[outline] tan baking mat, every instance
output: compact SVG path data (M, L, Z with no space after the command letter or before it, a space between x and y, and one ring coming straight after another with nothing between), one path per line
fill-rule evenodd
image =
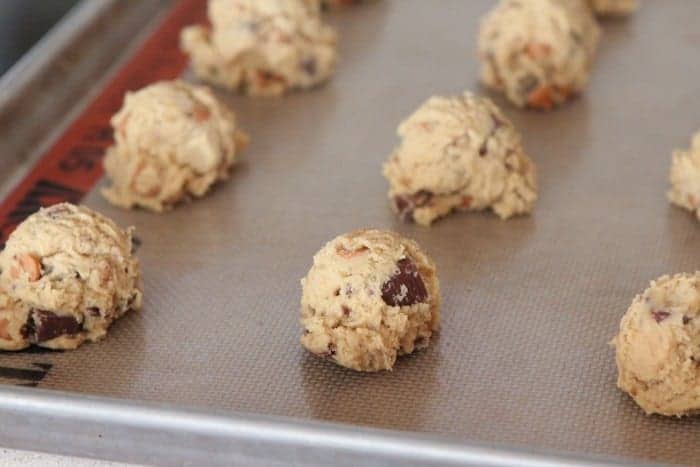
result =
M445 435L451 438L694 464L700 456L700 423L695 419L677 420L646 416L616 388L613 352L607 345L633 296L660 274L695 270L700 263L700 227L692 215L669 206L664 197L671 149L688 145L691 133L700 126L700 35L697 31L700 3L678 0L644 2L641 12L627 20L607 22L591 84L584 97L552 114L516 111L498 100L523 133L526 148L538 166L541 189L535 215L504 222L490 214L455 215L428 229L399 223L389 209L380 166L397 141L394 127L431 94L455 94L466 88L479 91L474 48L478 21L492 1L386 1L370 3L330 15L340 32L341 64L332 82L317 90L277 99L249 99L222 95L232 104L253 141L231 179L206 198L161 217L147 212L124 212L109 206L93 191L85 202L125 225L136 225L145 278L145 309L116 323L107 340L72 352L0 356L1 365L43 372L39 387L200 407L333 421ZM298 344L299 280L309 268L313 253L336 234L364 226L391 228L418 240L437 262L444 295L444 330L428 350L399 361L393 373L357 374L306 354Z

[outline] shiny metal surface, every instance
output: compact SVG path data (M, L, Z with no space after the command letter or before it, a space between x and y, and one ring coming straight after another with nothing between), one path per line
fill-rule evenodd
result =
M396 124L431 94L478 90L475 45L477 22L492 2L406 0L373 2L329 16L340 32L342 61L334 80L317 90L278 99L248 99L220 93L233 107L253 140L231 180L206 198L163 215L115 210L94 191L85 202L125 225L135 225L143 244L139 251L145 273L146 309L117 322L106 341L66 353L0 355L0 365L27 367L38 361L53 364L38 387L73 393L69 396L2 389L0 412L21 429L13 439L7 425L0 433L19 448L35 442L53 451L75 431L79 454L146 462L166 453L157 446L170 446L174 455L241 455L269 462L351 463L357 454L377 464L392 461L505 465L544 459L506 451L502 447L566 453L550 462L591 455L651 462L695 464L700 453L698 420L647 417L616 387L613 352L607 345L633 296L659 274L697 269L700 231L694 217L668 205L664 198L671 149L687 145L700 120L696 21L700 14L700 2L649 2L631 19L604 23L605 33L589 89L582 98L551 114L516 111L497 99L524 135L525 146L538 166L541 192L534 216L503 222L488 213L452 216L429 229L399 223L389 209L380 166L396 143ZM298 344L299 280L309 268L313 253L336 234L364 226L392 228L418 240L437 262L444 295L443 332L428 350L400 360L392 373L355 374L306 354ZM171 407L191 407L206 413L184 417ZM109 430L111 444L100 442L95 426ZM169 410L152 409L143 404L166 403ZM47 424L54 435L49 439L38 434ZM211 442L197 430L216 430ZM122 399L109 403L93 396Z

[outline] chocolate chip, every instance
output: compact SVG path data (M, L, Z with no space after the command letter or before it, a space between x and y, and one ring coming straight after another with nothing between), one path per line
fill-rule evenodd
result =
M432 192L425 190L421 190L413 194L407 195L398 195L394 197L394 203L399 215L403 221L408 222L413 221L413 213L416 208L425 206L431 201L434 196Z
M690 322L692 318L691 318L687 316L683 316L682 321L684 325L686 325Z
M413 221L413 214L414 208L409 201L409 198L401 195L393 197L394 204L398 213L400 217L404 222L408 222Z
M42 275L46 275L50 274L53 270L53 268L51 265L45 264L43 260L42 259L41 264Z
M317 64L315 59L313 58L309 58L304 60L303 60L301 64L302 69L308 74L312 76L316 75L317 69Z
M352 310L348 307L344 305L343 304L341 308L342 310L342 311L345 316L349 316L350 315Z
M336 288L334 292L334 296L339 296L340 294L341 289L340 288Z
M534 89L538 87L539 81L537 77L533 75L529 74L519 79L518 84L518 88L520 93L524 95L530 94Z
M29 337L33 337L33 341L38 342L42 342L64 335L70 335L77 334L81 329L81 325L73 316L61 316L49 311L36 309L32 311L33 329L34 335Z
M141 246L142 246L142 242L140 238L135 236L132 236L131 243L131 252L132 254L136 253Z
M26 321L20 330L20 333L24 339L33 340L33 336L35 335L36 331L34 321L32 318L32 313L30 312Z
M653 311L652 309L651 313L654 319L658 324L669 317L671 313L667 311Z
M428 292L415 264L410 258L403 258L397 262L398 271L387 281L381 286L382 298L385 303L390 306L408 306L426 301L428 297Z
M335 344L331 342L330 342L327 347L327 351L321 355L324 357L331 358L336 355L336 351L337 349Z
M96 317L100 316L100 312L99 308L95 307L88 307L86 311L92 316Z

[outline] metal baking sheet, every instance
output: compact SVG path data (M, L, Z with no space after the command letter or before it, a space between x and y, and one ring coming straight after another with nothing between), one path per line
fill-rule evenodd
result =
M328 19L339 29L341 62L333 81L318 89L277 99L251 99L218 92L233 107L252 140L230 182L220 186L207 197L164 215L115 209L91 189L83 201L124 225L136 225L145 280L145 309L116 322L107 340L71 352L0 354L2 381L39 387L35 389L0 387L1 439L10 446L163 464L179 462L342 463L401 461L405 466L434 463L586 465L600 459L695 464L700 456L700 421L646 416L615 386L614 352L607 345L633 296L660 274L698 269L700 230L692 215L670 206L664 199L671 149L686 146L700 122L698 3L680 0L645 2L635 17L603 23L604 35L586 95L552 114L518 111L497 100L524 135L525 147L539 168L540 196L534 215L504 222L489 213L451 216L429 229L400 223L389 209L380 166L397 142L395 126L430 95L479 91L475 45L478 19L494 2L383 0L328 14ZM308 271L313 253L338 233L366 226L394 229L419 241L437 262L443 291L443 329L429 349L399 360L393 372L358 374L306 354L298 344L299 279ZM38 131L33 139L45 143L23 156L34 161L49 145ZM28 132L33 116L19 113L11 124ZM98 90L104 81L83 81L85 94ZM0 177L0 189L8 190L17 177ZM74 69L86 66L77 58Z

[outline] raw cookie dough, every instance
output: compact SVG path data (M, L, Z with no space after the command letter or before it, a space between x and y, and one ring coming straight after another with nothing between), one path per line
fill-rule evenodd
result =
M482 63L481 78L486 85L504 94L516 106L547 110L561 104L582 91L586 84L599 39L600 29L584 0L501 0L498 5L482 19L478 42L479 56Z
M588 0L595 14L601 16L624 16L633 13L638 7L638 0Z
M0 289L0 350L10 351L21 350L31 345L30 337L26 331L29 329L27 325L32 308L18 300L12 299L4 290Z
M700 271L693 274L679 274L672 276L663 276L655 281L640 295L636 296L632 304L620 323L620 331L613 341L616 351L616 358L619 375L617 384L624 391L630 394L645 412L673 416L688 415L700 409Z
M192 26L184 29L181 36L181 46L190 57L195 73L204 80L252 95L277 96L291 89L304 89L312 87L328 79L334 70L336 59L336 35L333 29L322 22L318 0L208 0L208 14L212 27L202 26Z
M322 248L314 257L313 265L302 283L301 322L305 329L301 341L302 345L314 354L328 358L342 366L361 371L391 370L398 355L410 354L415 350L427 347L433 332L439 328L440 291L434 263L415 242L388 231L372 230L360 230L337 237Z
M111 203L124 208L141 207L160 212L170 209L184 200L203 196L215 182L227 179L237 155L247 144L247 136L237 128L235 115L217 100L210 90L201 86L193 86L180 81L163 81L148 86L138 91L127 93L123 107L112 119L116 144L108 149L104 162L105 171L112 184L101 192Z
M468 92L458 97L432 97L398 127L398 134L403 139L385 165L383 172L390 184L389 197L395 210L402 219L426 226L453 211L492 209L502 219L531 212L537 198L536 167L523 150L520 135L499 109L489 99L477 97Z
M139 262L132 254L132 229L122 230L107 218L87 208L62 203L39 211L29 217L12 233L0 255L0 350L18 350L34 344L52 349L74 349L85 341L95 341L103 338L112 322L128 311L141 309L142 300Z
M676 150L673 154L669 177L672 188L668 191L667 196L670 202L695 213L696 217L700 220L700 130L693 137L691 146L689 150Z

